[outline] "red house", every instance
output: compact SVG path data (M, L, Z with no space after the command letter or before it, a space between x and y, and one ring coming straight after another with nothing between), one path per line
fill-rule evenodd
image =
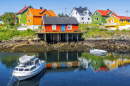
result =
M78 31L78 27L79 23L76 19L77 18L71 17L43 17L43 19L42 28L43 32L77 32Z
M44 40L45 41L50 42L54 41L52 42L58 41L56 42L62 41L60 42L71 41L79 41L81 37L81 33L78 28L79 23L76 18L72 17L43 17L42 20L42 32L37 33L38 37Z

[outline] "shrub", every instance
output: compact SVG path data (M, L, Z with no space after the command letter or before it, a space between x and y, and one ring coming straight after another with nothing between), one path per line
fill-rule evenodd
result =
M38 26L39 29L42 29L42 26Z

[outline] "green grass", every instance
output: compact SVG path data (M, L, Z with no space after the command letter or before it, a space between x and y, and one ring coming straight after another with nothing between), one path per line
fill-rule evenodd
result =
M86 34L86 37L85 38L92 36L92 37L99 36L99 34L102 38L111 37L115 34L120 35L126 34L130 34L130 30L123 30L125 29L121 30L110 30L102 28L98 28L102 25L92 24L87 25L85 24L81 24L80 23L79 28L83 33L83 35Z
M12 38L13 37L17 37L18 36L22 37L29 36L35 36L36 35L35 31L31 30L32 29L28 29L25 31L21 31L8 29L1 29L0 32L0 40L7 40Z

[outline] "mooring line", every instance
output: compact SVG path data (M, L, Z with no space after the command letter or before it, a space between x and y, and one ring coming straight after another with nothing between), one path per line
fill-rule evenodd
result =
M12 81L13 75L10 81L7 86L9 86L11 81Z

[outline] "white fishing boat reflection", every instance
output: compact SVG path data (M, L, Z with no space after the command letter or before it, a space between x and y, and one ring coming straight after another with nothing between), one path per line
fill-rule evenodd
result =
M43 69L38 75L26 80L22 81L16 80L13 84L13 86L39 86L40 79L44 76L46 69Z

